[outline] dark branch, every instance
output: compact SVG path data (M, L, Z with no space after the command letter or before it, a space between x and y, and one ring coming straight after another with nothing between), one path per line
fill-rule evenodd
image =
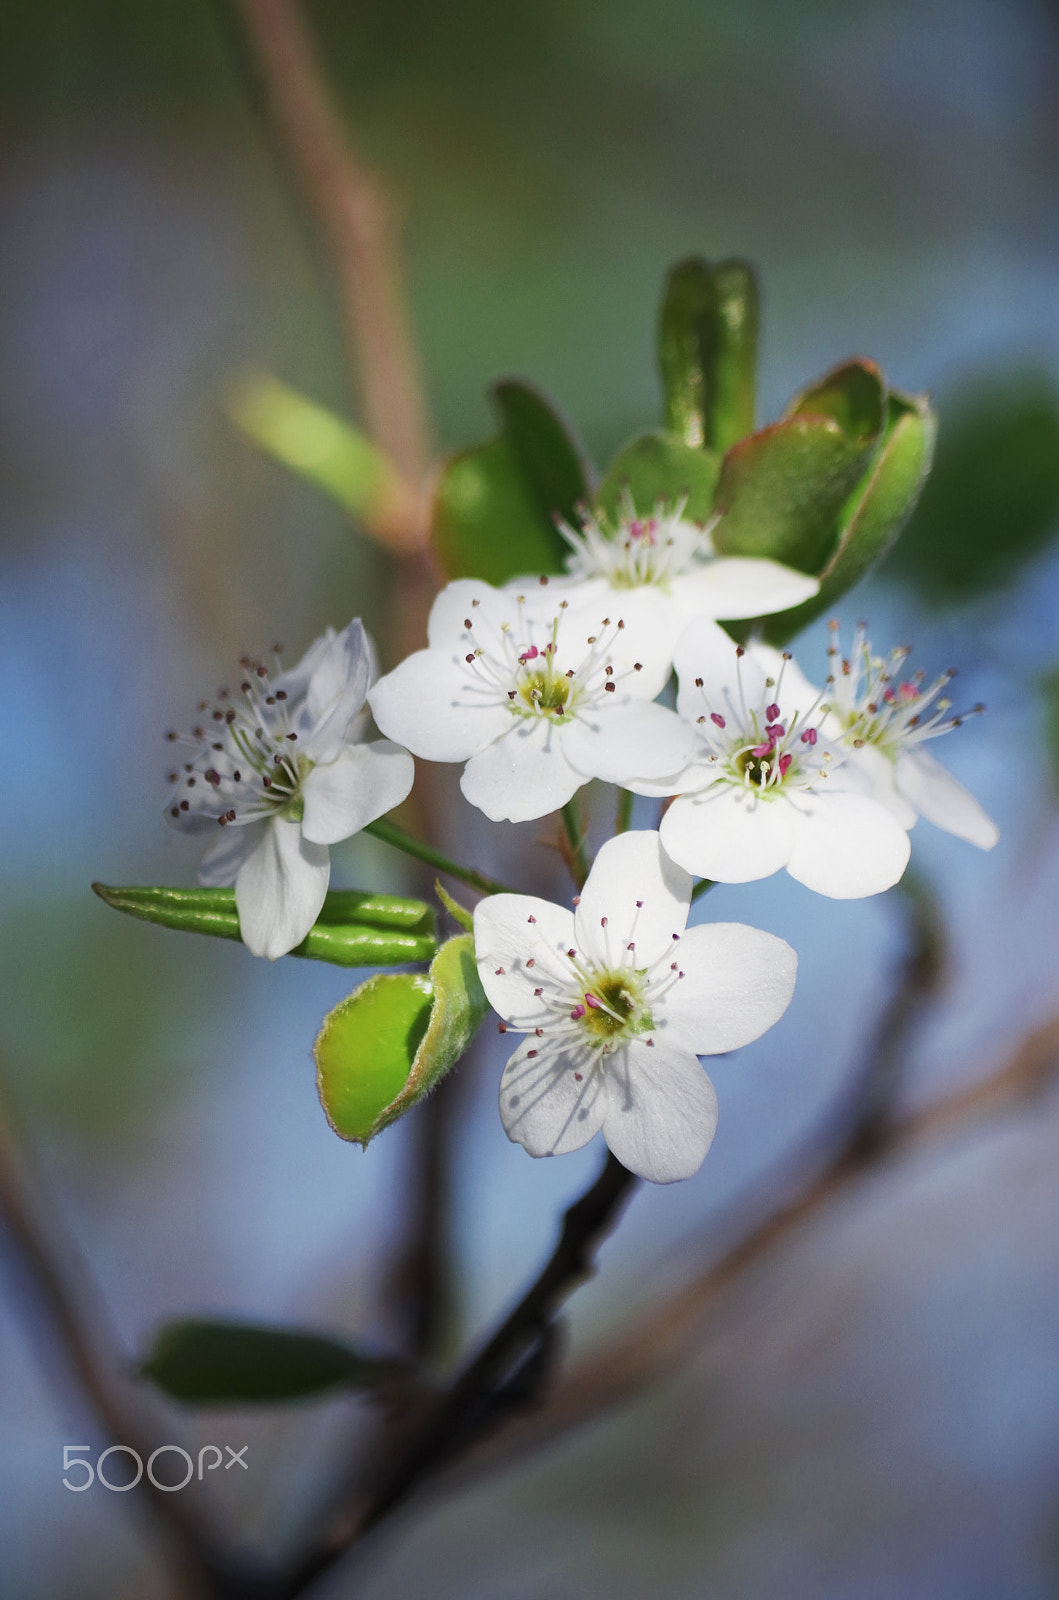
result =
M405 1440L363 1505L353 1512L346 1506L323 1541L295 1564L279 1591L283 1596L295 1596L408 1499L421 1483L506 1416L512 1406L533 1396L549 1366L554 1340L552 1331L555 1314L573 1290L593 1272L595 1251L615 1224L623 1204L637 1180L611 1155L593 1186L565 1212L560 1239L547 1265L524 1297L424 1419Z
M823 1166L801 1183L789 1200L772 1210L671 1298L653 1307L638 1323L565 1374L544 1405L495 1442L474 1453L453 1475L446 1487L464 1484L547 1445L672 1373L696 1349L711 1308L742 1273L769 1255L863 1177L921 1141L956 1132L963 1124L1024 1108L1059 1082L1059 1018L1052 1018L1024 1041L1009 1061L985 1079L911 1115L888 1121L885 1130L867 1145L848 1132ZM739 1209L754 1211L749 1200Z

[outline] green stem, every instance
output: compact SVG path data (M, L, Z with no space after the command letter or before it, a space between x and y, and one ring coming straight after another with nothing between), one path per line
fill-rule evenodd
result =
M483 874L475 869L462 866L454 862L425 842L418 839L387 819L381 818L366 825L363 831L488 895L514 892L506 885Z
M571 869L578 889L582 888L589 874L590 866L587 857L584 834L580 810L575 796L563 806L561 814L569 846L569 856Z
M715 880L703 879L693 887L690 899L692 903L708 891L715 886Z
M628 830L631 825L634 796L631 791L619 788L618 792L615 828L615 833L619 834Z

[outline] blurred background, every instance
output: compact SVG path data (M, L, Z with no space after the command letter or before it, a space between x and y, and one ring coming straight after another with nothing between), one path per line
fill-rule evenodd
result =
M0 1056L8 1093L43 1170L74 1259L97 1284L132 1355L163 1318L205 1312L387 1338L387 1287L416 1150L404 1124L363 1152L334 1138L317 1104L310 1050L322 1014L352 986L349 973L294 960L269 968L240 949L127 923L91 897L89 882L193 882L197 850L165 829L165 730L276 637L293 660L324 625L382 616L388 568L335 505L248 446L225 416L224 393L246 368L262 368L355 418L331 277L251 103L233 22L218 6L122 0L9 0L0 10L0 339L0 655L8 752L0 794ZM942 424L935 476L896 557L841 610L847 630L865 613L877 644L912 642L926 671L959 665L959 701L990 708L939 752L1000 822L1003 841L989 857L921 823L912 858L942 905L950 945L946 988L909 1048L906 1099L916 1105L989 1071L1059 1007L1059 842L1054 755L1059 729L1059 9L1044 0L654 0L449 0L328 0L305 7L355 142L405 208L411 303L440 450L478 441L492 426L483 389L501 373L528 376L553 393L602 465L629 434L660 419L653 323L665 268L689 252L750 257L764 280L761 418L844 355L873 356L897 387L933 391ZM721 1299L693 1361L651 1392L556 1447L400 1523L356 1575L337 1573L320 1592L520 1600L623 1595L1046 1600L1059 1594L1059 1105L1051 1099L907 1153L847 1193ZM792 1011L761 1043L715 1065L721 1129L696 1180L640 1194L569 1319L577 1351L708 1261L733 1219L835 1105L887 1000L903 931L894 898L831 904L781 877L711 894L700 915L751 922L789 938L802 962ZM120 1495L62 1488L62 1445L95 1435L0 1237L0 1589L14 1600L176 1593L146 1517ZM589 1183L601 1150L539 1164L505 1141L495 1109L502 1048L491 1039L461 1072L452 1231L458 1250L453 1339L479 1335L544 1259L560 1206ZM249 1445L250 1473L213 1487L245 1534L268 1544L291 1534L361 1423L355 1401L333 1400L267 1414L167 1415L165 1438ZM386 848L363 840L339 854L336 882L398 890L422 886ZM498 871L511 841L476 818L478 864ZM798 646L808 676L823 675L823 627ZM561 874L542 850L538 872L562 893Z

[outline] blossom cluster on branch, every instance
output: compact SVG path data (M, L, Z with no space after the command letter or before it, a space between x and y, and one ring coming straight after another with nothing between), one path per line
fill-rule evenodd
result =
M329 884L329 849L398 805L413 787L414 758L463 764L462 795L491 819L521 824L560 810L593 778L666 803L656 829L618 834L601 848L572 911L523 894L492 894L475 908L473 930L478 978L505 1031L523 1036L502 1077L499 1106L505 1131L536 1157L578 1149L598 1131L629 1170L658 1183L689 1177L701 1165L717 1124L716 1095L697 1058L742 1047L776 1023L792 996L797 957L781 939L736 923L686 927L694 879L741 883L785 869L809 889L836 899L876 895L901 879L917 812L984 848L996 842L996 828L974 800L922 747L958 724L941 680L905 675L905 650L878 657L860 627L848 658L833 641L823 688L815 688L791 656L756 637L738 644L717 619L765 618L813 599L818 580L767 558L723 558L679 502L640 516L627 494L612 522L586 511L579 528L561 525L569 550L564 575L494 585L469 577L449 582L431 608L427 645L380 678L361 622L322 636L291 671L245 660L239 690L203 706L166 815L176 828L219 831L199 868L204 886L233 885L243 938L253 952L274 959L303 942L319 916ZM675 708L662 702L675 671ZM384 738L368 739L369 710Z

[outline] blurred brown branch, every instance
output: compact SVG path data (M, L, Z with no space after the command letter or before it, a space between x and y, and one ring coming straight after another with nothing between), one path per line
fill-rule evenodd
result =
M393 501L385 526L386 542L397 552L421 548L425 541L424 489L432 455L427 410L403 287L399 209L385 187L351 147L315 56L312 40L295 0L233 0L263 84L268 114L286 158L329 251L338 282L352 370L359 376L368 432L397 468Z
M130 1364L107 1320L101 1303L80 1269L76 1286L44 1201L44 1186L31 1169L24 1139L17 1138L11 1112L0 1091L0 1226L29 1288L34 1310L60 1349L88 1407L92 1426L111 1443L130 1446L145 1463L164 1436L161 1429L153 1440L148 1430L151 1418L128 1382ZM158 1489L145 1475L140 1485L158 1519L171 1535L171 1545L190 1591L223 1600L246 1600L259 1593L260 1572L254 1562L226 1549L191 1498Z

